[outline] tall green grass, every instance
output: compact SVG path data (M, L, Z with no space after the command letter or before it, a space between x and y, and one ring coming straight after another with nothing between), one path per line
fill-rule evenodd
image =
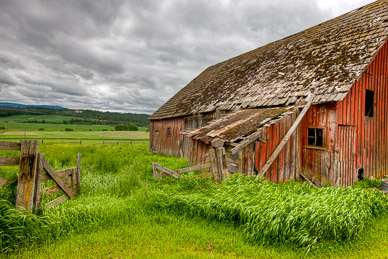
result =
M311 189L307 184L289 183L279 185L238 175L234 176L221 184L215 184L212 179L196 179L190 172L179 180L168 177L161 180L154 180L152 174L152 161L173 169L188 167L187 161L162 154L150 154L145 145L120 146L81 146L57 144L45 144L40 146L40 152L45 154L51 165L57 170L76 166L76 153L82 153L81 193L74 199L65 202L49 210L44 206L48 199L44 200L39 216L17 210L8 201L0 200L0 251L6 253L28 247L54 242L65 237L71 237L128 226L143 226L147 228L154 223L160 225L180 219L181 224L185 224L179 214L192 218L211 221L215 224L220 224L241 230L246 239L255 244L286 244L290 247L299 247L308 248L317 247L327 241L341 242L359 239L372 220L387 213L387 196L377 191L355 188L337 189L329 187L318 189Z
M172 188L159 191L149 202L150 206L166 209L174 212L232 223L241 226L247 238L253 241L268 244L277 243L281 244L288 243L309 249L324 241L343 241L356 240L369 225L370 221L388 212L388 196L382 192L356 188L338 188L328 187L313 189L306 183L288 182L281 185L268 182L263 179L258 180L240 175L235 175L220 185L213 185L208 189L199 189L185 190L181 188Z

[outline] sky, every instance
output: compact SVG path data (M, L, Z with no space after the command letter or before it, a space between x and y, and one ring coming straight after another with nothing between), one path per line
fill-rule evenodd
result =
M72 109L84 109L151 114L207 67L290 35L372 2L367 0L185 0L104 0L0 0L0 102L9 102L39 105L58 105Z

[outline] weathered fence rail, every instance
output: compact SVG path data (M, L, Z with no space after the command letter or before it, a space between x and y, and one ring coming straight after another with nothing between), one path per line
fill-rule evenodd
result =
M0 141L0 150L20 150L20 157L0 157L0 166L19 166L18 180L17 184L16 207L24 207L31 211L37 211L38 209L43 195L49 195L62 190L66 194L46 204L49 208L68 198L73 198L79 191L80 185L81 163L81 154L78 154L77 161L77 167L73 168L56 171L54 171L50 165L45 159L43 154L38 153L39 140L23 140L19 142ZM56 184L42 190L42 183L49 180L53 180ZM0 178L0 187L3 187L7 183L8 179L6 178Z
M166 176L171 176L175 178L180 178L181 174L186 172L199 171L209 170L209 174L200 175L199 177L213 177L215 181L220 181L224 179L229 177L228 165L227 164L225 149L223 148L211 149L209 151L209 158L210 162L203 164L175 170L171 170L163 166L156 163L152 163L153 169L153 173L154 177L160 179Z

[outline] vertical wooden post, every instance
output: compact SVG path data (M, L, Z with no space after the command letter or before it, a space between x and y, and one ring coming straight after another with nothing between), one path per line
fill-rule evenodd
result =
M18 180L17 192L16 203L16 207L24 207L31 211L33 206L34 191L36 176L36 171L38 155L39 140L21 140L21 151L19 171Z
M209 155L210 159L211 167L212 174L215 181L216 182L220 181L219 180L218 175L217 163L216 156L215 152L213 148L212 148L210 149L209 150Z
M76 193L79 193L80 191L80 184L81 186L80 182L81 168L81 153L78 153L77 156L77 161L76 178L75 182L76 186Z
M225 152L225 148L223 147L217 149L217 164L219 168L218 170L220 174L219 173L219 177L222 181L223 180L229 177L229 174L227 168L226 156Z
M39 205L40 207L41 197L41 190L43 171L43 162L45 155L43 154L38 154L38 162L36 178L35 184L34 205L34 209L35 213L38 213Z

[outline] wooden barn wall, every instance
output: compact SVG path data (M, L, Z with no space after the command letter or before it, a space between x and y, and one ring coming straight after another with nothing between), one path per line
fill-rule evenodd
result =
M298 168L300 159L298 150L299 146L299 131L297 130L292 136L278 156L274 161L271 166L265 174L266 178L271 181L281 183L288 180L299 180ZM262 134L262 138L265 142L258 141L256 144L255 156L255 161L254 163L256 171L259 172L281 141L297 118L297 112L284 117L280 120L264 129Z
M176 118L161 120L154 120L150 122L150 133L149 148L150 152L161 152L165 154L172 154L179 157L179 144L183 139L183 135L182 133L184 128L185 120L182 116L182 118ZM168 127L170 129L170 133L168 136Z
M336 130L336 107L335 103L330 104L312 105L301 122L299 127L300 143L299 151L301 149L301 172L306 176L314 183L318 186L321 186L325 184L335 184L336 176L333 171L333 165L335 162L334 150ZM323 129L323 147L309 146L308 143L308 129Z
M211 144L206 144L203 142L199 140L191 139L190 152L189 156L188 161L190 165L196 165L203 164L209 161L209 159L207 155L209 151L210 148L212 148Z
M358 82L355 83L347 96L343 101L338 103L337 115L338 117L338 130L343 131L342 135L348 134L347 137L351 138L351 134L355 134L355 148L354 152L351 148L345 148L344 143L341 142L341 135L337 139L337 161L348 160L345 158L353 156L354 163L343 164L339 163L337 168L339 177L343 176L340 180L340 184L344 185L348 185L357 181L358 169L363 168L365 177L373 176L377 178L388 172L388 108L388 43L386 42L361 77ZM366 90L374 91L374 117L365 117L365 96ZM342 130L344 126L353 127L355 132ZM345 175L343 171L349 171Z

